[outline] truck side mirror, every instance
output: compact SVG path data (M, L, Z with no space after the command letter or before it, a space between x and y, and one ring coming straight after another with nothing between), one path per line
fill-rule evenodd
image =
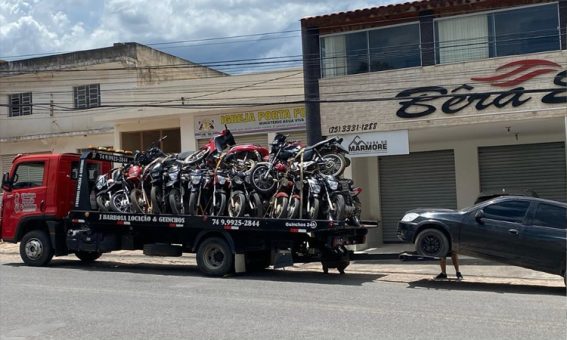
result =
M484 224L484 223L483 219L485 218L485 214L483 210L484 209L479 209L475 214L475 218L476 222L480 224Z
M12 182L10 181L9 174L8 172L7 172L3 174L2 181L2 189L5 191L11 191L12 189Z

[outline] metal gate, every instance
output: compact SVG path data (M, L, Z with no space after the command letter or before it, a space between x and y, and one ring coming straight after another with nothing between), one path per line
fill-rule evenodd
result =
M519 191L532 190L540 197L565 202L567 198L565 143L559 142L555 143L547 143L482 147L478 149L481 191L498 191L504 189L511 191Z
M400 241L397 237L397 229L398 223L406 211L417 208L445 208L456 209L456 187L454 157L453 150L436 151L412 153L405 155L379 157L379 167L380 199L384 241L389 242Z

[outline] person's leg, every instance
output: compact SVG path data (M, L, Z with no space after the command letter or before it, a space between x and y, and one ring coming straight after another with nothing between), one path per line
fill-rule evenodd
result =
M459 267L458 254L454 251L452 251L451 256L452 261L456 272L456 276L458 280L462 280L463 278L462 274L460 272Z
M442 257L440 258L440 262L441 272L445 274L446 274L446 257Z
M452 262L456 272L460 272L459 267L458 256L456 252L452 250L451 255Z

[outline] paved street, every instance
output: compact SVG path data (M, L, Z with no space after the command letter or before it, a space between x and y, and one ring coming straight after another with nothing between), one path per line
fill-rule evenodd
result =
M160 259L128 255L105 255L100 262L90 266L81 265L73 256L56 259L50 268L34 268L23 266L15 254L1 254L0 259L0 339L48 339L171 338L370 338L455 338L566 339L567 333L565 327L567 310L565 288L561 279L528 278L511 284L503 279L468 277L462 282L434 282L419 269L433 264L402 264L389 260L372 272L359 272L354 264L344 277L337 274L324 275L313 265L295 267L290 270L270 270L260 273L219 279L204 277L198 272L192 258Z

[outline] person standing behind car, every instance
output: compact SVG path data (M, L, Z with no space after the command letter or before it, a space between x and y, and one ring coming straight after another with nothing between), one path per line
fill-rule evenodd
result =
M440 257L440 261L441 273L436 276L434 280L443 280L447 279L446 268L446 256L447 256L451 256L452 262L455 269L456 273L457 280L463 280L463 277L459 269L458 254L454 251L451 250L447 255L442 257Z

